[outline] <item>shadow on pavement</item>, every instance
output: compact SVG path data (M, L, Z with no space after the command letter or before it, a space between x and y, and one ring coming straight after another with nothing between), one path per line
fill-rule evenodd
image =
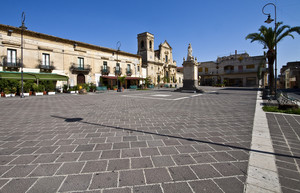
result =
M230 147L230 148L242 150L255 152L260 153L269 154L279 156L287 157L291 158L300 159L300 157L298 156L293 156L285 154L268 152L269 151L262 151L248 148L229 145L218 143L207 141L199 140L191 138L186 138L182 137L156 133L147 131L143 131L126 128L125 128L114 126L105 125L96 123L92 123L84 121L83 120L82 118L68 118L59 116L51 115L51 117L62 119L63 119L67 122L78 122L96 126L99 126L111 128L119 130L123 130L131 132L135 132L154 135L167 137L172 138L185 140L189 141L193 141L201 143L216 145L226 147Z
M65 121L68 122L79 122L83 120L82 118L66 118Z
M252 88L238 87L227 87L220 90L228 90L243 91L257 91L260 89L256 88Z

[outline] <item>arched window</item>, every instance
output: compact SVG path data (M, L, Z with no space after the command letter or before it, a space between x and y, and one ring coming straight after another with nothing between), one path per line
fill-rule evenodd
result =
M167 64L168 60L168 55L166 55L165 57L165 61Z
M142 39L141 44L141 48L144 48L144 41Z

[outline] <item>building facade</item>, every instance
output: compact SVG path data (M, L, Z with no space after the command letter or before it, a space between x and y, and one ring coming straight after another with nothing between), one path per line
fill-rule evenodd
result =
M236 54L222 57L218 57L216 61L199 62L198 69L200 85L206 86L208 85L210 86L218 84L225 84L226 86L249 87L256 87L260 85L264 86L267 85L266 60L265 56L261 55L262 56L250 56L246 53L238 54L236 50L235 53Z
M98 86L102 84L111 88L117 84L117 77L122 76L126 76L125 89L131 85L138 85L142 79L142 56L118 50L98 46L72 40L65 39L28 30L24 30L23 40L24 44L23 49L23 71L42 75L47 74L47 77L56 77L50 75L62 75L68 77L68 81L57 81L56 86L60 87L67 83L71 86L87 83L93 83ZM20 63L21 53L21 29L16 27L0 24L0 72L3 74L11 72L20 72L21 62Z
M279 89L280 88L287 89L300 88L300 62L298 61L294 61L296 62L288 62L287 65L283 66L280 71Z
M137 35L138 47L138 53L142 58L142 67L144 78L150 77L152 84L165 83L175 83L178 81L176 77L177 69L176 62L173 58L172 52L172 48L167 41L160 44L158 50L154 50L154 35L148 32L144 32Z

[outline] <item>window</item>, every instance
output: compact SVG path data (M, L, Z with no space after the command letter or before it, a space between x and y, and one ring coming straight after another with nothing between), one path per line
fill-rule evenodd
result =
M50 55L48 54L43 53L42 56L42 65L45 66L50 66Z
M203 72L203 68L201 66L199 69L199 72Z
M224 67L224 70L227 71L233 71L234 70L234 66L230 65L228 65Z
M137 70L139 73L140 69L140 66L137 66Z
M241 65L238 66L238 71L241 72L243 71L243 66Z
M7 63L14 64L16 64L16 50L12 49L8 49L7 52Z
M84 58L78 57L78 67L80 68L84 68Z
M151 50L152 46L152 41L149 41L149 47Z
M130 71L131 67L130 68L130 64L127 64L127 71Z
M167 64L168 60L168 55L166 55L165 57L165 61Z
M116 71L120 71L120 64L118 63L116 63Z
M208 68L205 68L205 73L208 73Z
M103 69L107 69L107 61L103 61Z
M144 41L142 39L141 44L141 48L144 48Z
M253 64L251 65L246 65L246 69L254 69L255 67L255 65Z

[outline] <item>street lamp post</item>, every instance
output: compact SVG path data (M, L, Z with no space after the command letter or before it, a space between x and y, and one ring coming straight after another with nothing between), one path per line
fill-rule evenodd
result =
M216 66L217 72L217 84L219 84L219 76L218 71L219 67L218 62Z
M24 23L25 21L25 14L26 13L22 12L22 25L18 28L21 28L21 96L19 97L24 98L24 94L23 81L23 34L24 30L28 29L27 28Z
M118 52L120 51L121 43L119 40L117 43L117 53L116 51L117 55L117 65L119 61L118 60ZM117 92L122 92L122 90L119 86L118 75L119 72L117 71ZM116 65L116 70L117 70L117 66L118 67L120 71L120 64L119 62L119 67Z
M277 99L277 39L276 34L277 20L276 9L276 5L272 3L269 3L263 6L265 7L262 8L262 12L263 14L268 16L267 20L264 22L269 24L274 21L272 18L271 20L270 13L266 13L264 12L264 8L269 5L273 5L275 10L275 26L274 32L275 38L275 99ZM274 86L272 85L271 85L272 87Z

